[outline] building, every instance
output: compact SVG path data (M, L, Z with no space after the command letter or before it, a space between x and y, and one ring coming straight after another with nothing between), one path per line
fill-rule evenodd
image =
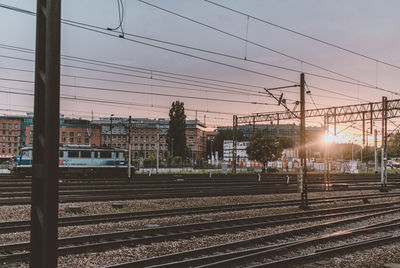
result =
M64 118L63 115L60 119L60 133L59 140L60 146L72 145L88 145L98 147L100 147L101 136L100 127L99 125L93 124L89 120L69 118ZM24 145L31 145L33 142L33 123L26 126L24 132L24 136L23 138L25 142Z
M255 134L260 133L267 136L281 137L285 137L289 138L293 140L295 144L295 148L292 150L286 150L287 157L298 157L298 148L300 145L300 127L295 124L262 124L254 125L250 124L248 125L239 125L238 130L243 132L245 139L250 140ZM324 146L322 142L324 135L324 127L306 127L307 157L314 157L314 155L320 155L324 150ZM233 129L230 127L223 126L225 127L218 127L217 130Z
M163 119L133 118L131 120L131 129L129 130L129 119L127 118L121 118L111 117L109 118L102 118L93 122L101 126L101 142L102 146L128 149L129 135L129 131L131 131L132 157L136 159L141 158L148 158L156 156L157 152L157 145L159 144L160 159L165 159L168 154L168 150L167 135L169 127L169 120ZM197 160L204 159L207 140L206 131L206 127L197 120L186 120L186 141L188 148L190 148L192 152L192 159Z
M23 117L15 116L1 116L0 119L0 158L10 158L13 156L18 155L21 145L22 127Z
M236 142L236 158L238 162L243 161L249 161L248 156L246 150L248 146L250 143L250 141L239 141L241 142ZM224 140L223 149L223 160L226 161L232 161L233 159L233 141L231 140Z

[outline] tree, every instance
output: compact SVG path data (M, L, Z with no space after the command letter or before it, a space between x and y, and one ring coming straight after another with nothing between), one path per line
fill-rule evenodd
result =
M186 117L184 109L184 103L179 101L172 102L172 105L169 114L170 119L169 123L169 127L167 135L167 141L169 150L171 155L185 157L186 147L186 136L185 132L186 128Z
M220 130L215 137L213 143L213 152L217 151L220 159L223 158L223 146L224 140L233 140L233 130L231 129L227 129L225 130ZM243 141L244 139L244 135L242 131L241 130L237 130L237 141ZM211 151L207 149L207 154L211 153L209 152ZM211 150L211 146L210 144L210 148Z
M271 136L256 136L250 143L246 149L249 159L258 161L263 162L263 172L265 172L265 167L268 161L276 160L281 157L284 146L287 148L286 146L293 145L289 140L280 138L276 138Z
M393 134L389 137L387 145L388 156L391 157L399 157L400 155L400 133L396 133L394 134Z

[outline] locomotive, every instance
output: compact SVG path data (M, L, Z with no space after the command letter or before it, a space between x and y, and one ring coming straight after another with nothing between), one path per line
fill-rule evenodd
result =
M59 148L59 178L88 177L126 177L128 172L127 169L127 162L125 158L127 154L127 150L118 148L99 148L81 145L70 145ZM32 147L25 147L20 150L19 155L13 160L13 164L11 166L11 173L18 177L25 177L32 176L33 171L32 166L32 155L33 151Z

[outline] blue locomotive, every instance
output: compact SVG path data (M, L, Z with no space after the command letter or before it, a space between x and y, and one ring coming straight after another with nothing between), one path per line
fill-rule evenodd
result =
M88 146L76 145L69 145L71 146L59 147L59 166L60 178L71 177L127 177L127 162L125 158L127 154L127 150L123 149L109 148L97 148ZM18 177L23 177L32 176L32 147L25 147L20 150L19 154L15 159L11 169L12 173Z

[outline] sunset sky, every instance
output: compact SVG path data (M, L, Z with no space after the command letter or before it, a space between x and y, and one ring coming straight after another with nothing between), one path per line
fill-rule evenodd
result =
M63 0L62 5L62 18L95 26L103 34L63 24L61 54L65 55L103 61L97 65L62 59L61 93L69 99L61 99L61 112L68 116L90 118L92 110L95 118L111 115L156 118L168 118L168 108L174 100L184 101L189 119L194 119L197 111L197 117L211 126L232 124L232 114L247 115L257 112L282 111L274 100L261 93L264 87L268 88L292 85L299 82L299 71L307 72L306 81L312 94L307 96L307 109L370 102L379 102L384 94L390 99L399 98L394 93L399 93L400 69L376 62L374 58L400 67L400 15L400 1L345 0L331 1L303 0L231 1L215 0L215 2L253 16L368 56L370 60L320 43L219 7L205 1L147 0L152 4L189 18L187 20L139 1L125 0L124 39L111 36L112 32L103 29L119 25L117 1L105 0ZM6 9L0 7L0 68L0 113L19 114L33 109L33 97L14 93L31 94L34 68L34 54L7 49L3 45L35 49L35 17ZM36 12L36 1L12 1L0 0L0 3ZM144 39L137 36L155 39L240 58L235 59ZM289 107L299 98L299 88L291 88L283 91ZM308 124L318 126L324 121L320 118L307 120ZM366 83L381 88L381 90L361 86ZM118 68L105 67L106 63L119 64ZM293 71L270 67L264 64L276 65ZM134 40L165 48L162 49L139 43ZM322 75L349 83L314 76ZM358 131L351 128L348 136ZM205 25L200 25L188 20L195 20ZM224 34L214 29L223 31L236 37ZM391 130L397 125L389 123ZM23 81L11 81L3 79L14 79ZM311 67L311 64L324 68Z

